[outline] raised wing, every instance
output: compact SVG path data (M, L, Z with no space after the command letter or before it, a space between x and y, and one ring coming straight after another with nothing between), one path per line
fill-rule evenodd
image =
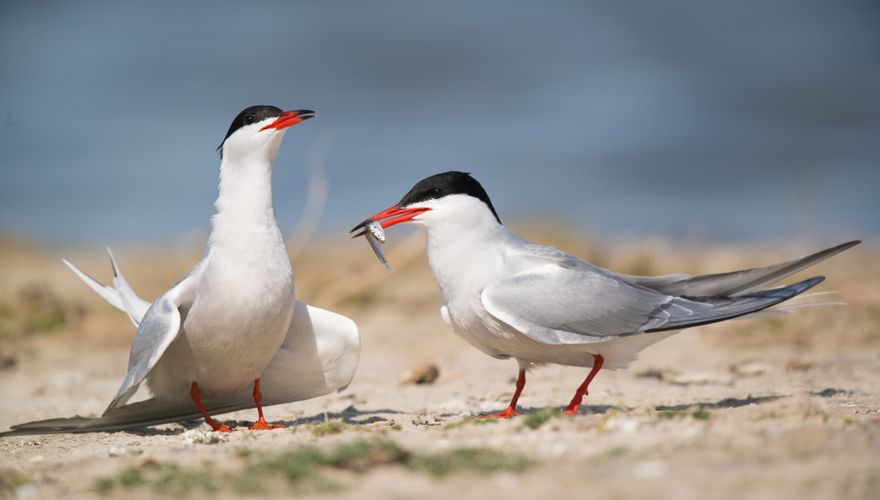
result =
M173 340L178 336L182 322L179 307L191 305L194 294L194 275L192 271L180 282L157 299L149 308L139 323L134 342L130 352L127 374L116 395L108 407L107 411L125 404L136 391L139 385L159 360Z

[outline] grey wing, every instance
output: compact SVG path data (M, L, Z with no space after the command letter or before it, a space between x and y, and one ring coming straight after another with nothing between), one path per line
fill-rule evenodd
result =
M551 262L505 278L485 288L481 295L482 304L491 315L533 339L552 344L586 343L603 341L613 337L639 332L661 324L668 318L667 313L674 298L627 283L599 269L562 267Z
M109 405L107 410L124 405L127 401L136 391L139 385L158 361L169 345L179 335L181 324L181 318L178 306L168 292L157 299L150 307L140 323L130 353L127 374L116 395Z
M632 283L649 288L668 295L686 295L692 297L732 297L741 296L761 287L780 280L861 243L857 240L845 243L808 255L773 265L726 273L710 274L693 277L686 274L648 277L618 274L620 277Z
M758 292L739 297L710 299L675 297L630 284L600 269L586 267L568 268L547 264L508 277L485 288L481 296L482 304L491 315L529 337L547 344L579 344L597 342L634 334L681 329L743 316L765 309L788 299L821 282L824 278L818 277L785 287Z
M130 287L119 269L112 252L108 248L114 275L113 281L114 287L102 285L66 260L65 264L91 288L112 305L126 312L132 321L138 328L130 353L127 375L107 409L105 415L112 409L123 406L136 391L141 383L179 333L181 324L180 307L192 301L194 277L202 265L197 265L181 281L151 304L140 299Z
M190 305L193 297L195 278L199 273L203 262L197 265L177 284L151 304L140 299L128 284L121 272L110 249L108 248L114 275L113 281L114 287L102 285L64 259L64 263L89 286L112 305L126 312L138 329L131 349L127 374L117 393L105 412L106 416L112 409L122 407L136 391L141 383L179 333L182 321L179 308L185 305Z

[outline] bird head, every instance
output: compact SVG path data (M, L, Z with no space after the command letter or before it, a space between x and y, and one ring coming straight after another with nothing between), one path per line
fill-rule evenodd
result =
M290 127L316 116L315 112L308 110L300 110L284 111L274 106L265 106L261 105L248 107L239 113L233 121L222 143L218 148L222 157L236 160L254 156L273 161L286 131Z
M377 221L384 229L400 223L410 221L430 228L439 225L461 225L473 227L485 224L502 224L487 193L477 180L467 173L455 171L450 171L428 177L416 183L398 203L389 208L370 217L353 228L352 232L356 231L371 222Z

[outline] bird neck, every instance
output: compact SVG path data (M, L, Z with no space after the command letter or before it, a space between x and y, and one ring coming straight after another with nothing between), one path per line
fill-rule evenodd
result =
M451 218L427 227L427 251L429 264L447 303L453 295L469 294L471 290L480 289L496 277L502 268L504 259L503 242L507 240L508 231L503 225L499 224L489 210L485 210L484 218L466 220Z
M259 158L252 156L242 160L237 160L226 157L222 160L220 171L219 194L215 203L216 213L212 219L211 243L232 241L247 241L250 236L268 231L280 234L277 224L273 205L271 179L272 171L272 162L267 158Z

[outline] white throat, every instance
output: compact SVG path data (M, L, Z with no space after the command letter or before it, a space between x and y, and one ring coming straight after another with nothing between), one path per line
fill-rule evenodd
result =
M456 197L456 199L444 199L424 204L436 208L419 216L416 221L427 228L427 253L430 266L446 301L451 302L454 296L461 294L471 295L478 292L486 283L496 278L503 268L504 255L504 245L508 238L509 231L497 221L492 213L481 201L468 197Z
M220 170L219 194L215 204L217 212L212 219L212 227L210 244L220 244L236 241L246 243L248 238L261 234L269 233L280 238L280 233L274 211L271 180L272 172L272 161L268 158L252 155L237 159L230 155L223 158Z

